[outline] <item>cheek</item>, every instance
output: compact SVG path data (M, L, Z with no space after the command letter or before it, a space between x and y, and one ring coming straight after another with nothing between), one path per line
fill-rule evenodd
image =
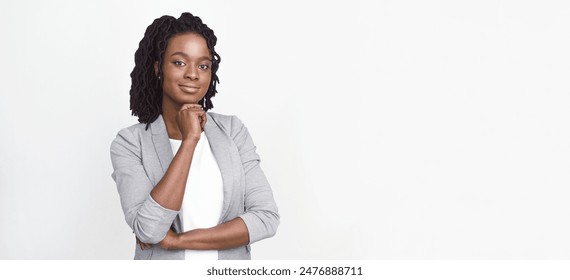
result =
M203 80L205 84L209 84L211 82L211 78L212 78L211 72L208 72L204 74L204 80Z
M164 73L162 84L163 89L165 89L169 91L171 91L176 88L177 82L181 79L177 76L176 72L171 71L169 72L164 72L163 75Z
M168 67L163 68L163 76L165 77L165 81L170 80L170 81L180 79L178 78L183 77L184 73L182 70L177 68L170 65L166 66Z

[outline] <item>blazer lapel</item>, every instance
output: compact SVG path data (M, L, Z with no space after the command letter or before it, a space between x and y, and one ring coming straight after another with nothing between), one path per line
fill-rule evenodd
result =
M207 117L207 121L204 130L214 156L216 160L222 176L223 184L223 206L219 223L223 223L228 213L229 208L232 201L232 196L234 176L233 167L232 154L230 150L232 140L223 132L222 125L217 122L210 114L206 113Z
M173 154L172 149L166 128L162 115L159 115L157 119L153 122L152 122L150 127L152 135L152 141L156 152L160 162L160 166L162 167L162 177L165 174L173 158ZM182 223L182 211L180 211L173 223L174 230L179 233L183 232Z
M162 168L163 173L166 172L173 158L172 148L169 139L165 124L162 115L159 115L157 119L151 124L152 140Z

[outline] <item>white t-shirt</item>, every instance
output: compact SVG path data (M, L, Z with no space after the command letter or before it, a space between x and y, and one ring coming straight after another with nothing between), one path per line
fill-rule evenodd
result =
M207 137L203 131L195 149L192 160L182 205L182 224L184 232L199 228L209 228L217 225L221 215L223 200L223 183L221 173L211 149ZM185 250L185 259L190 260L194 259L205 260L218 259L218 250ZM173 154L175 155L180 147L182 142L181 140L170 139Z

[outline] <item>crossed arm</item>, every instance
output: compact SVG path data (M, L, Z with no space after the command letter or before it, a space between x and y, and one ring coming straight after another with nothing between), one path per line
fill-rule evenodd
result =
M249 244L249 236L246 225L242 219L238 217L227 222L211 228L203 229L197 229L178 234L171 230L170 229L166 236L159 244L163 249L182 249L205 250L223 250L243 246ZM151 247L150 244L140 242L137 237L137 242L143 250Z
M241 218L236 218L227 222L211 228L193 230L178 234L171 230L168 231L164 239L158 243L163 249L182 249L205 250L221 250L233 248L249 244L249 236L246 224ZM181 207L188 175L197 141L183 141L178 151L174 157L167 171L161 180L152 190L150 194L155 201L163 207L179 211ZM151 248L150 244L142 242L137 238L137 242L142 249Z
M111 146L111 155L114 169L113 178L116 182L126 220L132 229L141 248L147 248L153 243L167 249L222 250L243 246L274 235L279 223L279 216L270 187L259 165L259 157L255 151L255 147L248 132L239 119L234 116L231 120L231 136L239 149L245 174L245 212L239 216L224 223L211 228L194 230L178 234L170 230L173 221L179 212L194 148L190 145L180 147L177 153L173 158L167 171L156 186L152 185L142 164L141 141L139 134L127 129L121 131Z

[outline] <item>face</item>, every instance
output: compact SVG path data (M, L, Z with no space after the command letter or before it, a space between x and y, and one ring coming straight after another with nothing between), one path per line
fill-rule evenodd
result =
M190 33L186 33L173 36L169 41L163 59L163 74L161 78L163 82L163 105L175 105L179 106L186 103L197 104L205 95L209 87L211 80L211 56L205 40L201 35ZM159 63L155 63L155 69L157 69Z

